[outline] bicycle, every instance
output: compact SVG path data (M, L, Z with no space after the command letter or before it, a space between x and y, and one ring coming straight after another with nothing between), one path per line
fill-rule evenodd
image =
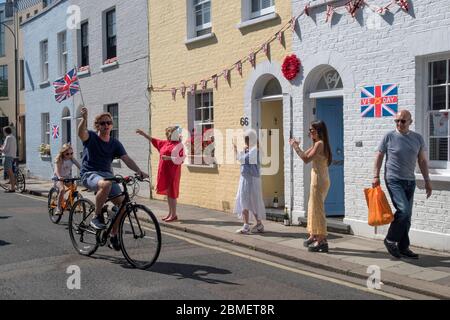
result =
M54 224L58 224L60 221L64 212L66 211L70 211L76 201L82 198L82 196L77 190L77 186L76 182L80 181L80 178L71 178L67 179L62 179L64 185L71 183L67 186L67 190L63 190L63 192L68 193L67 199L64 199L61 208L62 212L60 216L55 214L58 204L58 198L60 190L55 186L51 188L48 194L48 211L50 219Z
M16 191L20 193L21 193L25 192L26 188L26 183L25 176L23 172L20 168L19 166L18 159L14 159L13 164L13 172L15 176L16 180ZM5 190L9 190L9 184L3 183L0 182L0 187L1 187ZM0 176L4 174L4 170L2 165L0 168ZM2 164L4 160L4 158L3 157Z
M135 268L144 270L150 268L156 261L159 255L161 248L161 233L159 224L156 217L150 209L131 200L128 192L127 185L136 179L143 181L139 176L129 177L116 176L113 178L107 178L106 181L111 181L117 183L122 184L123 190L121 194L107 199L106 203L118 197L124 196L125 198L117 212L124 210L124 214L108 214L106 221L106 229L102 230L97 230L89 226L95 212L95 206L93 202L88 199L83 198L75 202L70 212L69 219L69 232L72 243L78 253L85 256L90 256L96 252L99 246L105 246L114 224L120 219L118 234L122 253L126 260ZM107 208L107 204L102 208L102 212Z

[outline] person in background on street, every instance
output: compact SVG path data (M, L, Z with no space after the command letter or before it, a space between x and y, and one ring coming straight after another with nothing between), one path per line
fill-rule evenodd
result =
M247 131L244 135L245 146L243 151L238 153L236 142L233 140L233 146L235 157L241 164L240 169L241 174L236 199L235 208L235 212L238 216L244 222L243 227L236 231L236 233L244 234L255 233L264 233L264 227L262 221L266 215L262 192L262 188L260 168L259 149L259 145L256 133L253 131ZM250 229L250 213L256 218L256 225Z
M410 231L414 194L416 186L415 175L416 161L418 163L425 182L425 187L427 198L431 197L432 191L432 187L429 175L427 155L425 143L423 137L419 134L408 129L413 121L410 111L402 110L395 116L396 129L386 134L378 147L374 168L374 174L372 186L375 188L380 185L380 172L384 157L386 156L385 171L384 173L386 185L396 212L394 216L394 220L391 224L384 243L389 253L396 258L407 257L407 258L418 259L418 255L410 250L409 229Z
M328 252L327 231L327 226L324 205L330 186L329 171L328 169L332 162L332 156L326 124L322 121L315 121L310 124L309 136L312 140L313 144L308 150L304 151L300 148L300 140L291 139L288 141L305 164L312 162L311 179L310 193L308 205L308 214L307 229L310 236L303 244L311 252Z
M17 151L16 139L12 133L12 129L9 127L5 127L3 130L5 136L6 136L5 140L3 144L0 148L0 150L4 155L4 161L3 165L4 167L4 171L8 174L10 185L10 189L5 191L7 193L14 193L15 191L16 179L13 170L13 164L15 160Z
M113 120L110 113L101 113L95 117L94 124L95 132L87 129L88 109L84 107L81 110L82 119L78 127L78 135L83 143L84 151L83 149L82 167L80 173L81 181L85 187L92 191L97 192L95 203L95 214L90 223L91 227L97 230L102 230L106 228L102 209L108 197L113 197L119 195L122 191L119 185L110 181L103 180L106 178L113 178L112 167L112 163L114 159L119 158L125 163L127 167L135 172L143 178L148 177L127 154L121 142L110 135L113 128ZM124 212L125 207L119 214L119 216L111 231L110 244L114 250L120 251L120 243L117 235L120 222L120 217ZM122 196L111 200L118 208L123 203L124 197Z
M136 133L144 137L151 142L160 154L160 158L157 177L156 190L157 194L167 196L169 211L168 215L161 220L167 222L174 222L178 220L177 209L177 200L179 196L179 190L181 175L181 166L185 158L184 147L181 141L180 128L175 126L166 128L165 132L167 140L161 140L148 136L143 130L137 129Z
M58 197L58 203L57 208L56 215L61 215L62 211L61 207L64 199L65 187L63 180L72 178L72 166L75 165L79 170L81 167L77 160L73 156L74 152L70 143L63 145L55 159L55 170L53 179L55 182L55 187L57 187L59 192Z

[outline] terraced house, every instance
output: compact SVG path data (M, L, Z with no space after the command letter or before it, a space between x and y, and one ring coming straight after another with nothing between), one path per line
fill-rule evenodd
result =
M162 1L149 1L149 18L151 65L151 126L152 136L165 139L165 128L172 125L179 125L185 130L184 138L191 137L194 142L188 142L188 156L182 171L179 202L232 212L240 174L239 167L233 159L232 133L227 137L227 130L240 130L259 127L267 130L266 138L274 138L273 150L265 150L270 158L265 166L271 173L263 177L263 192L267 207L272 207L276 195L280 209L290 201L290 159L284 155L291 153L286 140L289 136L290 108L292 97L290 83L282 75L281 66L285 56L292 53L292 32L287 26L291 17L291 5L289 1L260 0L256 1L244 0L218 1L210 0ZM159 157L154 151L151 162L153 168L157 168ZM237 133L236 137L243 146L243 137ZM152 175L155 182L157 170L153 170ZM208 158L203 153L210 150ZM274 130L272 136L268 129Z

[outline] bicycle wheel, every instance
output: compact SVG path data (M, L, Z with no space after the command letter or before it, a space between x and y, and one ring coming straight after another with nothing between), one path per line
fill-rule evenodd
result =
M62 217L62 215L57 215L55 214L57 209L58 197L59 191L56 187L52 187L49 192L48 197L48 211L50 219L52 223L57 224L59 223Z
M155 263L159 255L161 248L161 233L158 221L150 209L141 205L135 205L121 218L119 237L122 252L127 261L134 267L140 269L147 269Z
M95 211L95 206L90 200L83 198L74 203L69 215L69 232L72 243L77 252L82 255L89 256L93 254L98 248L97 237L96 238L97 231L90 226L90 222L94 215Z
M21 170L18 170L15 175L16 179L16 191L23 193L26 189L26 183L25 176L22 172Z

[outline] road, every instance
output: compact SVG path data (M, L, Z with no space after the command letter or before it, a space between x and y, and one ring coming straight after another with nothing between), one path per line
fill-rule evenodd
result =
M53 225L48 218L45 199L25 195L0 193L0 299L116 299L213 300L246 299L254 300L303 299L343 299L347 300L360 299L389 299L397 296L384 295L347 282L319 276L263 258L253 257L243 249L233 250L233 246L223 247L214 245L210 239L197 240L188 238L169 230L164 230L162 251L157 263L148 272L129 268L122 255L107 248L100 248L93 257L84 257L76 254L71 244L67 228L67 215L64 216L60 225ZM67 269L74 265L80 272L80 289L69 289L67 285L70 275Z

